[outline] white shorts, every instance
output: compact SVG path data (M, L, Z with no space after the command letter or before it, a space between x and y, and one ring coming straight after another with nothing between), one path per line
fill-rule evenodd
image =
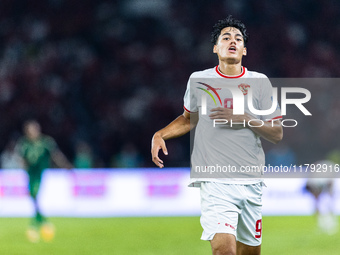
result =
M216 233L226 233L233 234L236 238L236 240L250 246L257 246L261 244L262 238L262 182L250 185L232 184L228 184L212 182L203 182L201 185L201 223L203 230L201 240L212 240Z

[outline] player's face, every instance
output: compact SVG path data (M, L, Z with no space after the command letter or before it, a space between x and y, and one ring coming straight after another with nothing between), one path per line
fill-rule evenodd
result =
M244 57L247 53L246 47L244 45L244 40L241 32L237 29L233 27L227 27L223 29L222 30L218 39L216 45L214 45L213 52L217 54L220 61L226 61L230 64L236 64L240 62L241 62L243 55Z
M41 133L40 129L40 125L37 123L33 122L28 124L27 124L25 128L25 133L28 138L32 140L33 140L37 139L40 135Z

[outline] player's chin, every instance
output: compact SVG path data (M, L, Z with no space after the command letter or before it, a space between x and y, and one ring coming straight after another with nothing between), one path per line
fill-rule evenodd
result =
M221 60L228 63L229 64L235 64L239 63L241 59L240 60L239 56L233 54L229 54L225 56L226 57L221 58Z

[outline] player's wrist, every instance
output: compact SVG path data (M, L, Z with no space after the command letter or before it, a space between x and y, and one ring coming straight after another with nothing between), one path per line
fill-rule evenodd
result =
M249 121L253 118L247 113L245 113L244 118L246 127L250 128L249 123Z
M153 136L152 140L163 139L162 134L159 130L158 132L156 132Z

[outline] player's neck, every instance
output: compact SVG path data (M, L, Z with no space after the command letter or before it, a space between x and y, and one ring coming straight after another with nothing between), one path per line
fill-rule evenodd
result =
M219 67L218 67L220 72L225 75L230 76L234 76L238 75L242 73L242 67L241 62L240 62L236 64L228 64L224 62L220 61L219 63Z
M27 136L28 139L33 142L36 141L38 141L40 137L40 135L38 136L32 136L34 137L30 136Z

